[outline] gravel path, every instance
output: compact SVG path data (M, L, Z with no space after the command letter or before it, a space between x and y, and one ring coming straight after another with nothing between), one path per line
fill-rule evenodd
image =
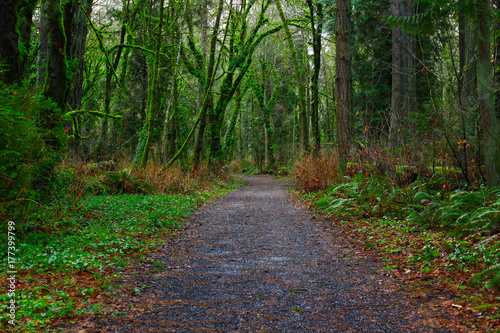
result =
M150 263L139 267L122 282L141 290L128 296L129 307L121 315L94 319L85 331L101 332L367 332L448 332L430 327L429 320L419 316L419 304L409 300L392 278L376 272L383 272L383 266L362 255L324 222L292 203L286 192L286 184L264 176L244 177L250 184L199 210L189 224L189 228L152 258Z

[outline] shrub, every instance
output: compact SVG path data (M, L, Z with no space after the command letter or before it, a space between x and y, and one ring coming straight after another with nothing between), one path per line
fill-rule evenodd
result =
M19 88L15 86L6 86L0 83L0 214L6 213L10 215L19 213L30 200L18 200L22 199L32 199L39 200L46 197L46 191L50 191L50 182L54 179L51 170L60 156L58 152L45 145L44 138L52 137L56 140L62 139L57 134L44 131L37 125L45 110L55 107L36 93L25 88Z
M297 187L305 192L309 192L321 190L327 188L336 182L340 181L340 176L338 173L338 162L335 155L328 156L324 154L315 155L305 154L295 163L295 168L294 173L296 180L296 187Z

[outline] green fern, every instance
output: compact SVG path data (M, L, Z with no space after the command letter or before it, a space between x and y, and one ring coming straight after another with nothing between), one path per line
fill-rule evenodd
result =
M492 289L496 291L500 291L500 263L488 268L479 273L475 274L468 282L469 284L474 286L483 285L488 289Z

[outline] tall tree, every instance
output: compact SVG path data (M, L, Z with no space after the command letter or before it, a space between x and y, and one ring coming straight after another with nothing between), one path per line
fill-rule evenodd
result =
M185 63L186 67L192 74L206 77L204 104L199 116L184 143L177 154L167 164L173 163L180 155L192 135L197 124L203 122L204 117L209 116L210 146L209 163L215 166L219 165L224 155L222 144L222 132L225 112L237 89L245 75L251 63L253 54L256 48L264 38L280 30L283 26L277 26L260 33L260 29L268 22L265 14L272 1L269 0L262 4L260 12L257 17L255 26L249 31L249 25L247 20L256 1L251 1L248 5L244 0L241 4L239 11L230 4L227 17L226 28L222 42L223 47L215 64L216 49L218 38L218 29L220 22L220 18L225 3L221 0L218 7L216 19L211 40L209 62L206 72L200 73L196 66L186 59ZM227 54L226 65L221 76L221 82L217 98L214 103L212 88L215 80L214 76L223 53ZM195 167L199 160L204 131L200 125L195 150ZM202 57L201 52L196 48L192 39L190 37L190 48L196 61Z
M392 148L395 149L402 146L403 142L403 137L404 117L416 108L416 83L414 59L415 45L415 39L413 35L405 32L401 26L397 26L392 29L392 87L389 138ZM391 2L392 17L397 18L406 18L414 16L414 7L413 0L395 0Z
M59 108L64 109L68 90L68 69L66 61L66 37L63 22L63 15L60 0L44 0L43 5L43 14L47 22L46 30L47 32L47 73L45 80L43 91L44 96L51 99Z
M282 8L280 0L276 0L276 4L283 26L286 36L286 40L290 54L291 60L293 64L298 92L299 106L299 118L301 126L301 137L302 139L301 144L304 151L309 151L309 132L307 116L305 85L303 81L303 70L300 64L295 45L294 46L293 37L289 28L288 21Z
M490 11L490 0L476 0L476 22L477 26L476 31L477 57L477 77L479 108L483 133L484 157L487 181L489 187L500 186L500 141L498 124L498 120L495 112L493 96L492 77L493 67L491 63L490 32L491 28Z
M315 6L311 0L306 0L310 11L310 15L313 50L313 71L311 77L311 123L313 138L313 148L315 152L319 151L321 144L321 137L319 127L319 78L321 62L321 53L322 49L321 45L321 41L323 30L323 5L317 1Z
M336 29L336 46L335 50L336 54L336 87L335 91L336 95L336 111L337 133L337 140L339 159L339 165L342 175L346 172L348 156L351 140L351 120L350 118L352 95L351 62L351 0L337 0Z
M164 4L164 0L160 0L159 21L157 28L157 32L154 55L154 61L152 71L148 85L148 96L146 118L144 122L143 128L140 134L140 139L138 145L134 162L139 163L142 168L145 168L148 160L149 148L150 141L152 140L153 132L159 106L158 99L159 88L158 84L158 80L160 69L160 55L163 38Z
M24 76L30 48L33 22L33 15L36 7L38 3L38 0L26 0L21 2L19 12L19 25L20 37L19 41L20 49L20 79L24 79Z
M0 10L2 17L0 21L0 79L7 84L19 83L21 78L20 63L19 40L19 31L18 27L19 15L19 1L15 0L0 0Z

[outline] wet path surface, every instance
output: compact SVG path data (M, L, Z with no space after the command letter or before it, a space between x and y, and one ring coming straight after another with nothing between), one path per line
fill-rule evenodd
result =
M356 254L350 245L310 214L292 203L286 192L285 184L264 176L246 177L248 185L199 210L189 223L190 227L154 257L148 265L127 278L126 283L140 287L142 291L130 297L130 307L126 314L94 320L91 331L106 332L381 332L433 332L417 314L418 305L408 300L406 293L398 291L392 278L374 272L384 267Z

